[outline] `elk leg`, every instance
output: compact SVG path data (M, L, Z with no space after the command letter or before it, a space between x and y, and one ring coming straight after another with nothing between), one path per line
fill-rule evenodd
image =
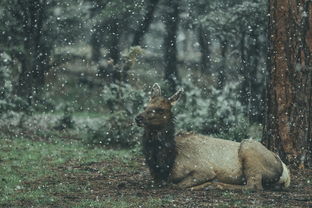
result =
M262 175L260 174L253 173L249 173L247 169L245 172L245 176L247 181L246 188L244 189L253 190L263 190L262 181Z
M262 181L263 169L263 165L260 159L262 155L256 150L258 150L257 146L260 145L256 142L251 140L243 140L241 144L239 152L239 156L243 164L242 163L243 169L243 173L247 182L245 189L254 190L263 190Z
M245 186L241 185L227 184L220 182L205 182L205 183L195 186L194 186L189 189L194 190L198 190L211 189L228 190L244 190L245 188Z
M196 170L191 172L177 184L178 187L183 188L190 188L197 185L210 181L212 181L215 177L216 175L214 171L212 169L208 174L206 169L206 171L200 171Z

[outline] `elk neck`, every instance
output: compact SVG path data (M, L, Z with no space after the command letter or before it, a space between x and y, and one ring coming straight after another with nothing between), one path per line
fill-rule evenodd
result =
M145 158L146 162L153 177L156 182L163 182L168 180L173 166L175 162L176 154L175 131L175 126L172 118L167 125L161 128L157 128L149 127L145 128L143 138L143 151Z

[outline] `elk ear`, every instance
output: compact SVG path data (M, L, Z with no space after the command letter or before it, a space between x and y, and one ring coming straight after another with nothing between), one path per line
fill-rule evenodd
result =
M184 92L183 88L180 89L173 95L168 99L171 104L171 105L175 105L180 98L183 92Z
M152 87L151 94L151 98L156 97L161 95L161 89L158 83L155 83Z

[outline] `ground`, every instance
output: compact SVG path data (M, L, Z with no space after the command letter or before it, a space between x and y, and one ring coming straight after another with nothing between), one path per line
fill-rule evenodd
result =
M175 189L169 186L165 187L154 187L139 148L131 150L113 150L100 147L91 147L76 139L69 136L49 135L49 140L45 139L46 134L39 136L27 136L27 130L21 136L13 138L1 134L0 143L0 207L109 207L206 207L312 207L312 170L291 170L292 176L292 183L289 189L285 191L267 191L253 192L208 190L196 191Z

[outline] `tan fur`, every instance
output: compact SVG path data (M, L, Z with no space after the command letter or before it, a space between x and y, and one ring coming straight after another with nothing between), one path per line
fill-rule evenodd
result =
M261 190L265 188L287 188L290 184L290 175L287 167L276 154L270 151L259 142L252 140L244 140L240 143L211 137L198 134L192 132L180 133L174 136L174 130L173 117L171 108L179 99L183 90L180 90L168 99L161 96L161 91L158 84L154 84L152 91L152 96L150 102L147 106L145 111L140 114L135 118L138 125L144 127L145 131L143 141L143 149L152 175L158 174L158 179L166 179L182 188L201 189L206 188L235 189L242 189ZM161 174L169 172L169 174Z
M268 186L283 183L282 187L288 187L290 179L289 173L282 170L287 168L275 154L267 149L259 142L252 140L245 140L240 143L191 133L186 133L182 134L178 134L176 138L177 152L177 158L171 176L171 181L176 181L178 186L183 187L204 188L204 186L225 189L252 189L263 190L263 183Z
M281 186L286 188L289 187L291 181L289 170L286 165L282 162L283 167L283 171L282 175L279 180L278 183L279 184L281 184Z

